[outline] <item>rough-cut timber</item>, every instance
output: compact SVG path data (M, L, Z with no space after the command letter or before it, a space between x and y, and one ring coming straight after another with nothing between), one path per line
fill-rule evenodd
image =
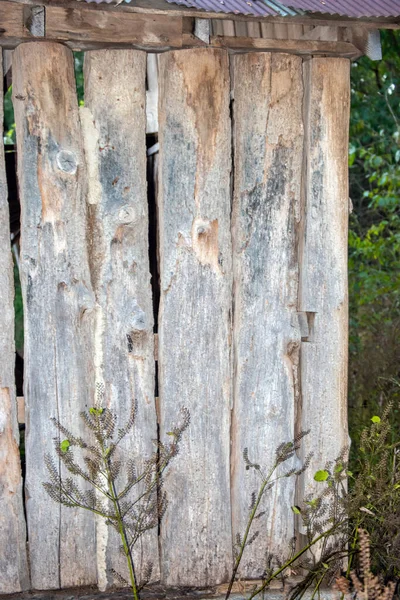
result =
M231 454L233 535L244 532L249 512L251 493L259 488L261 480L259 472L246 470L242 451L247 447L250 459L268 471L274 462L276 446L293 439L299 390L298 364L300 343L300 333L297 316L298 266L296 229L299 222L303 139L302 104L303 94L301 58L282 54L250 53L234 57L234 159L235 169L232 230L234 270L234 395ZM257 577L262 574L266 549L282 558L287 550L294 528L291 506L294 501L295 479L284 479L267 494L264 507L268 511L256 524L262 533L245 552L241 574L248 577ZM294 466L295 461L280 468L281 473Z
M154 450L153 440L158 438L154 394L155 381L154 373L153 315L148 254L148 219L146 173L146 124L145 103L146 53L133 50L101 50L87 53L85 59L85 105L81 113L89 187L88 200L89 250L92 281L97 303L96 311L95 350L96 382L105 386L105 403L116 412L121 425L127 420L132 401L137 401L137 418L134 433L125 438L120 449L123 457L138 457L137 469ZM119 551L120 539L114 530L106 526L102 519L97 528L98 573L100 587L107 587L107 569L113 568L125 575L126 561ZM159 578L157 529L153 529L140 543L134 555L138 579L147 560L151 560L154 565L153 577Z
M306 159L304 179L305 201L301 240L300 293L299 308L307 317L309 330L301 345L302 427L311 431L304 444L305 451L313 451L314 455L310 469L306 472L299 487L300 498L314 490L317 485L313 479L315 471L324 467L325 461L335 459L343 447L348 443L347 424L347 354L348 332L347 269L348 196L348 172L347 161L350 90L349 61L344 59L317 58L305 63L305 84L307 91L305 102L306 125L307 130L305 147Z
M229 476L231 377L231 279L230 200L230 137L228 56L224 50L199 49L168 53L160 56L160 151L159 208L161 283L161 299L159 331L159 354L161 437L165 436L181 404L187 406L191 414L191 424L184 438L181 451L173 465L165 485L169 500L167 512L161 526L161 561L163 582L171 584L206 585L227 580L232 563Z
M295 39L268 39L257 37L250 37L212 36L210 39L211 46L237 50L282 52L303 55L333 55L351 58L360 56L360 52L352 43L339 41L327 41Z
M46 37L61 40L73 40L77 43L82 42L87 44L91 42L98 42L118 44L138 44L150 47L155 46L169 46L178 47L182 45L182 17L151 15L146 15L118 12L94 11L89 8L79 8L75 10L56 6L46 8Z
M14 376L15 356L14 329L14 288L13 265L10 243L9 215L7 197L7 187L4 157L4 148L1 144L0 153L0 333L0 472L0 593L13 593L29 588L26 548L26 530L22 499L22 483L19 447L19 434L17 416L17 407ZM0 122L3 122L3 106L0 102ZM1 78L0 89L1 97L3 97L3 79ZM0 64L2 64L2 57L0 51Z
M58 505L47 496L41 484L49 478L44 463L44 452L54 453L52 439L56 433L49 417L57 417L78 435L83 434L79 412L93 403L90 391L93 378L91 336L93 330L95 301L91 286L87 253L85 194L85 175L72 52L58 44L34 42L18 46L13 57L13 92L18 144L18 174L22 207L21 264L25 319L25 393L27 430L26 435L26 507L28 520L30 559L33 589L43 589L90 584L96 581L94 518L91 513Z

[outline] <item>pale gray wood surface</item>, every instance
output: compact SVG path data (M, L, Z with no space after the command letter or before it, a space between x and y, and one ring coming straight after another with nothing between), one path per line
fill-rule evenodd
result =
M29 582L26 549L26 527L22 501L22 483L19 444L19 435L14 371L15 361L14 320L14 287L13 264L10 243L9 210L7 199L8 194L5 168L4 147L1 143L0 152L0 333L0 501L0 593L13 593L29 588ZM0 102L0 122L3 122L3 103ZM1 77L0 88L1 98L3 98L3 78ZM2 58L0 53L0 63L2 66Z
M52 439L56 433L49 417L57 417L76 434L83 434L79 412L93 403L91 392L93 378L91 336L93 330L95 300L91 285L87 252L85 193L85 175L72 52L62 45L35 42L19 45L13 57L13 97L17 130L18 172L22 210L21 258L22 282L25 313L25 359L26 447L26 506L28 521L32 588L43 589L96 583L95 526L92 514L81 510L62 507L48 497L41 484L49 479L44 463L45 451L54 453Z
M247 446L250 458L268 471L274 463L276 446L294 439L296 408L299 398L299 362L300 332L297 316L298 275L297 230L300 214L300 205L303 135L302 109L303 91L301 58L288 55L263 53L250 53L234 57L234 156L235 172L232 221L234 288L234 391L231 468L233 535L244 532L249 513L252 492L257 491L261 483L259 473L245 468L243 451ZM290 507L294 504L295 479L281 479L265 497L262 508L268 512L254 523L254 531L259 530L261 534L245 552L240 572L245 577L260 577L265 567L265 549L283 558L294 533L293 514ZM281 467L278 473L286 472L297 463L294 459Z
M132 399L137 401L137 419L133 432L124 439L118 452L125 465L128 458L138 457L137 464L138 469L154 450L153 440L158 438L154 393L155 379L154 375L153 314L148 253L148 218L146 172L146 122L145 101L146 53L133 50L101 50L87 53L85 59L85 106L81 110L89 188L88 198L89 250L92 280L97 303L95 352L96 382L105 386L105 403L117 414L121 426L128 419ZM98 574L101 589L112 582L112 575L107 578L106 568L112 567L126 577L127 571L125 558L118 551L121 542L116 532L100 521L97 528ZM158 540L156 527L140 541L134 554L136 573L139 580L146 561L150 560L154 563L153 580L159 578Z
M304 452L313 451L314 455L310 468L303 476L299 490L299 499L322 488L313 479L314 473L324 467L326 461L335 459L348 442L347 423L348 296L347 287L348 180L348 131L350 96L350 62L345 59L315 58L305 63L305 83L307 91L305 102L305 115L307 132L305 148L307 159L304 176L305 196L304 215L300 237L300 310L308 314L309 334L302 343L301 354L302 407L301 426L305 429L311 429L311 435L303 441Z
M171 467L165 486L169 500L167 512L161 524L161 561L163 582L169 584L206 585L227 580L232 562L229 475L231 380L231 299L230 174L231 167L228 58L225 51L203 49L165 53L160 58L160 150L158 207L160 236L161 296L159 331L159 387L161 418L161 438L165 437L181 404L187 406L191 414L191 424L184 436L181 451Z

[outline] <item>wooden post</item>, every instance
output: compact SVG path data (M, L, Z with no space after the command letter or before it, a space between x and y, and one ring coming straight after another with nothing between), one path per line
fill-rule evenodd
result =
M0 508L0 594L19 592L29 587L29 581L26 550L26 530L22 499L22 484L19 448L19 432L18 428L14 370L15 362L14 319L14 288L13 265L10 243L9 212L7 199L8 195L5 169L4 146L1 142L0 149L0 333L0 466ZM3 104L2 99L0 105L0 122L3 123ZM1 99L3 98L3 77L1 77L0 88ZM2 64L2 57L0 51L0 64Z
M307 315L309 331L301 346L301 367L302 399L301 428L311 430L311 435L304 440L304 452L314 451L310 469L303 476L299 490L299 499L321 487L312 479L316 470L323 469L326 461L335 459L348 442L347 423L347 375L348 315L347 282L348 184L348 131L350 96L350 86L349 61L345 59L315 58L305 63L305 84L307 92L305 103L306 138L305 151L306 158L304 178L305 203L301 237L301 279L299 309Z
M97 383L104 384L106 402L117 414L122 425L127 420L132 400L137 400L137 417L134 433L123 440L123 457L138 457L137 466L138 470L154 449L153 440L158 438L154 395L155 391L153 329L153 314L148 255L148 215L146 185L146 120L145 103L146 53L133 50L101 50L87 53L85 59L85 106L81 111L89 185L88 201L89 249L92 280L96 299L95 362ZM119 551L120 537L100 519L97 530L98 564L99 586L104 589L108 583L106 568L111 566L124 575L126 571L126 561ZM149 559L154 564L153 579L159 579L159 567L157 529L152 529L140 542L134 554L137 579Z
M183 440L181 452L172 466L165 485L169 501L167 512L161 524L161 548L162 580L167 584L192 585L211 585L227 580L232 564L229 474L231 383L231 309L230 164L229 74L227 52L218 50L198 49L163 54L160 58L160 128L159 205L161 284L161 300L159 330L159 371L161 418L160 429L162 438L166 435L181 404L187 406L191 414L191 424Z
M297 235L300 207L303 137L302 104L303 99L302 60L298 57L283 54L249 53L234 57L234 156L235 172L232 225L234 268L234 393L231 466L232 486L233 535L244 532L248 517L251 493L259 488L261 481L258 473L247 470L242 456L244 448L248 448L250 460L260 464L268 471L273 463L277 446L294 438L296 407L299 400L299 364L300 332L297 316L298 272ZM256 523L255 530L260 529L260 535L245 552L240 574L245 577L258 577L262 574L266 550L284 557L294 532L293 514L290 508L294 503L295 481L291 478L281 480L266 496L263 508L267 513ZM282 466L281 471L287 471L297 463L293 461Z
M95 539L94 519L91 513L58 505L48 497L41 484L49 479L44 463L44 452L50 452L54 455L53 438L56 434L49 417L56 417L78 436L84 434L79 412L93 404L93 380L91 332L93 331L95 300L91 285L87 252L85 195L85 175L72 52L62 45L46 42L21 44L15 51L13 58L13 96L17 132L18 170L22 213L21 256L22 281L25 313L25 399L27 412L26 453L26 506L28 521L31 574L33 589L44 589L92 584L96 582Z

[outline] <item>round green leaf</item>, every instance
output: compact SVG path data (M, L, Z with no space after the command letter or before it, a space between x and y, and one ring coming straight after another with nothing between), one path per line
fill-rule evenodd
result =
M70 446L70 443L68 439L64 440L60 443L60 448L63 453L67 452Z
M371 419L372 422L375 423L379 423L381 422L381 418L378 416L373 416Z
M318 482L322 482L327 480L329 476L329 473L325 470L320 470L316 472L314 476L314 480Z

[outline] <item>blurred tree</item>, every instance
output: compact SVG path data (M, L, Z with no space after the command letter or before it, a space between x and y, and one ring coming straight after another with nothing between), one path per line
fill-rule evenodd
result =
M364 57L352 64L352 99L349 158L350 174L350 196L354 207L350 220L349 253L350 335L349 406L350 429L353 437L357 437L358 428L367 423L373 411L382 404L385 395L399 394L399 389L392 381L400 376L400 197L400 32L382 31L383 60L375 63Z

